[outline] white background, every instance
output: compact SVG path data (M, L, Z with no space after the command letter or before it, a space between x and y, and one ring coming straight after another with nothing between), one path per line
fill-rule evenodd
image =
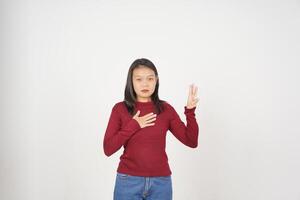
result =
M300 14L300 1L281 1L111 1L23 0L1 1L1 91L0 200L108 200L112 198L116 170L122 150L109 157L104 156L102 141L112 106L122 100L129 66L137 58L147 57L156 65L160 79L159 98L169 101L175 108L185 123L184 108L187 98L189 84L194 83L199 87L200 101L195 112L200 129L198 148L192 149L182 144L168 131L167 147L173 180L174 200L300 200L300 157L299 134L300 96L299 92Z

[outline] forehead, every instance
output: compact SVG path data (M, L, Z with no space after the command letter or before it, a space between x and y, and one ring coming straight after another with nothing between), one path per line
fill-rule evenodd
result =
M155 76L155 72L151 69L147 67L137 67L139 68L135 68L133 71L133 77L137 77L140 76L142 77Z

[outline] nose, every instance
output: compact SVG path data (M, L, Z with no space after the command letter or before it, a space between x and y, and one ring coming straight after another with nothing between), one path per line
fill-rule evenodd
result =
M142 85L145 86L143 87L148 86L148 81L146 80L145 79L142 83Z

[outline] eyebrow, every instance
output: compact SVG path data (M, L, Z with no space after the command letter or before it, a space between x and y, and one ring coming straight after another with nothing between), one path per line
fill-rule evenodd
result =
M141 75L136 75L133 77L141 77ZM149 75L145 77L155 76L156 75Z

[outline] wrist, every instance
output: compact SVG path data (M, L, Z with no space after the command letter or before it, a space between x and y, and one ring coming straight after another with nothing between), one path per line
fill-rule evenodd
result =
M186 105L185 108L188 109L193 109L197 106L190 106Z

